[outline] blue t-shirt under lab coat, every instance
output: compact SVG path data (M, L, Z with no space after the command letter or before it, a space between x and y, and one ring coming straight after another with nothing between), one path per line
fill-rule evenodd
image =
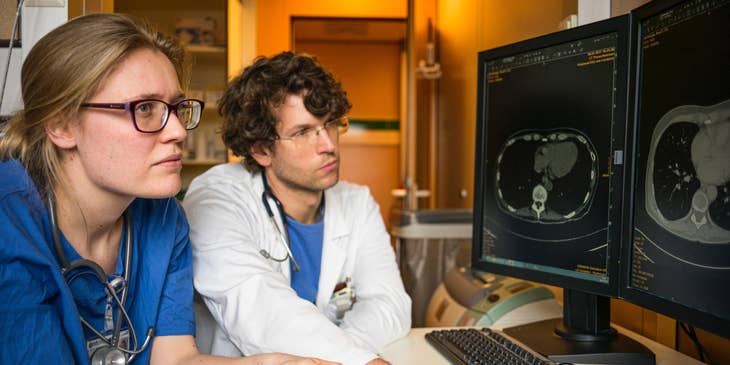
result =
M294 271L293 265L290 263L291 273L291 286L295 291L299 297L315 304L318 290L319 279L321 268L321 264L324 222L321 220L313 224L303 224L286 215L287 225L291 248L292 253L300 267L300 272Z
M33 183L22 166L16 160L0 162L0 299L0 364L42 363L65 364L88 364L86 340L95 337L79 323L79 313L97 329L103 329L103 317L107 299L102 286L93 275L80 275L74 278L70 288L61 274L54 250L48 213ZM187 221L179 204L174 198L162 199L137 199L129 206L133 225L131 276L126 307L134 326L139 345L143 343L148 327L155 326L155 336L194 334L193 299L191 252ZM78 259L78 255L62 234L61 239L69 262ZM149 362L150 346L137 356L133 363L144 364ZM120 253L116 272L121 274L124 254Z

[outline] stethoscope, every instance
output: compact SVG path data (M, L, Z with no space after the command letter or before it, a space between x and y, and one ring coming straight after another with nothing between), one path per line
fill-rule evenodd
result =
M283 206L278 198L273 193L270 189L264 173L261 173L264 189L261 198L268 215L278 234L281 242L287 252L286 256L280 259L272 256L267 250L262 249L258 252L266 258L278 262L284 262L288 259L290 259L292 263L293 269L296 273L300 271L300 267L294 257L290 248L290 241L288 233L285 210ZM283 231L275 219L274 213L269 204L268 199L272 199L276 206L283 224Z
M91 365L121 365L131 363L135 356L145 350L154 335L154 325L148 328L145 339L141 347L137 347L137 337L131 320L125 308L131 270L132 252L132 223L128 210L124 214L124 222L126 235L124 253L124 270L123 277L115 276L110 282L105 272L96 262L82 258L69 263L60 239L60 233L56 217L54 197L50 193L47 201L55 250L61 266L61 272L69 286L79 276L90 272L82 271L76 273L69 278L67 275L75 270L82 268L89 269L105 287L108 297L112 298L117 306L117 316L111 338L106 337L92 326L80 315L80 320L84 326L94 333L105 345L95 350L90 356ZM122 347L121 342L122 316L128 326L132 343L132 350ZM121 300L117 293L121 291Z

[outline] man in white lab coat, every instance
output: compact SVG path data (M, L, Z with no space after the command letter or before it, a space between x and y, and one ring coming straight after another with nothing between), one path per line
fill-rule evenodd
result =
M403 287L391 245L378 207L366 187L339 181L339 135L346 132L349 124L345 114L352 107L339 83L311 56L284 52L270 58L260 57L229 85L218 107L224 119L222 130L224 143L243 161L215 166L192 181L183 203L190 222L194 264L194 284L216 322L212 343L212 353L229 355L279 352L318 357L347 365L388 364L377 356L383 346L407 334L410 327L411 302Z

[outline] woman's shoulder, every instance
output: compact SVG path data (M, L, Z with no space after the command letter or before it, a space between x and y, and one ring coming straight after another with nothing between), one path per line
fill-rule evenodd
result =
M47 268L55 267L56 263L51 250L52 245L50 224L48 220L47 211L30 178L21 164L14 160L0 161L0 223L0 236L3 240L0 250L0 266L7 266L3 273L11 275L21 275L28 267L37 267L40 271L43 266ZM6 277L0 274L0 281L4 281ZM19 265L17 270L11 265ZM27 285L27 281L23 281L23 285Z
M132 226L134 236L140 243L151 241L155 243L151 245L144 245L144 250L150 252L154 252L162 257L167 253L174 251L177 247L181 247L188 244L189 225L180 203L175 197L160 199L152 199L138 198L134 200L129 209L131 214Z
M17 160L8 160L4 161L0 161L0 222L5 222L6 229L13 221L17 227L24 226L27 230L34 226L40 226L45 223L46 209L36 188L33 182L22 165ZM4 214L13 218L3 219Z
M2 198L8 194L15 193L22 191L30 191L35 192L36 190L34 185L30 177L25 169L19 161L15 160L6 160L4 161L0 161L0 198Z

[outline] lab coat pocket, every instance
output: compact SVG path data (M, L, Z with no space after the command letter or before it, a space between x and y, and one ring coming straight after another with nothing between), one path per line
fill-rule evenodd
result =
M345 313L351 309L357 299L351 277L347 277L344 281L337 284L331 296L326 309L326 316L335 324L339 325L344 317Z

